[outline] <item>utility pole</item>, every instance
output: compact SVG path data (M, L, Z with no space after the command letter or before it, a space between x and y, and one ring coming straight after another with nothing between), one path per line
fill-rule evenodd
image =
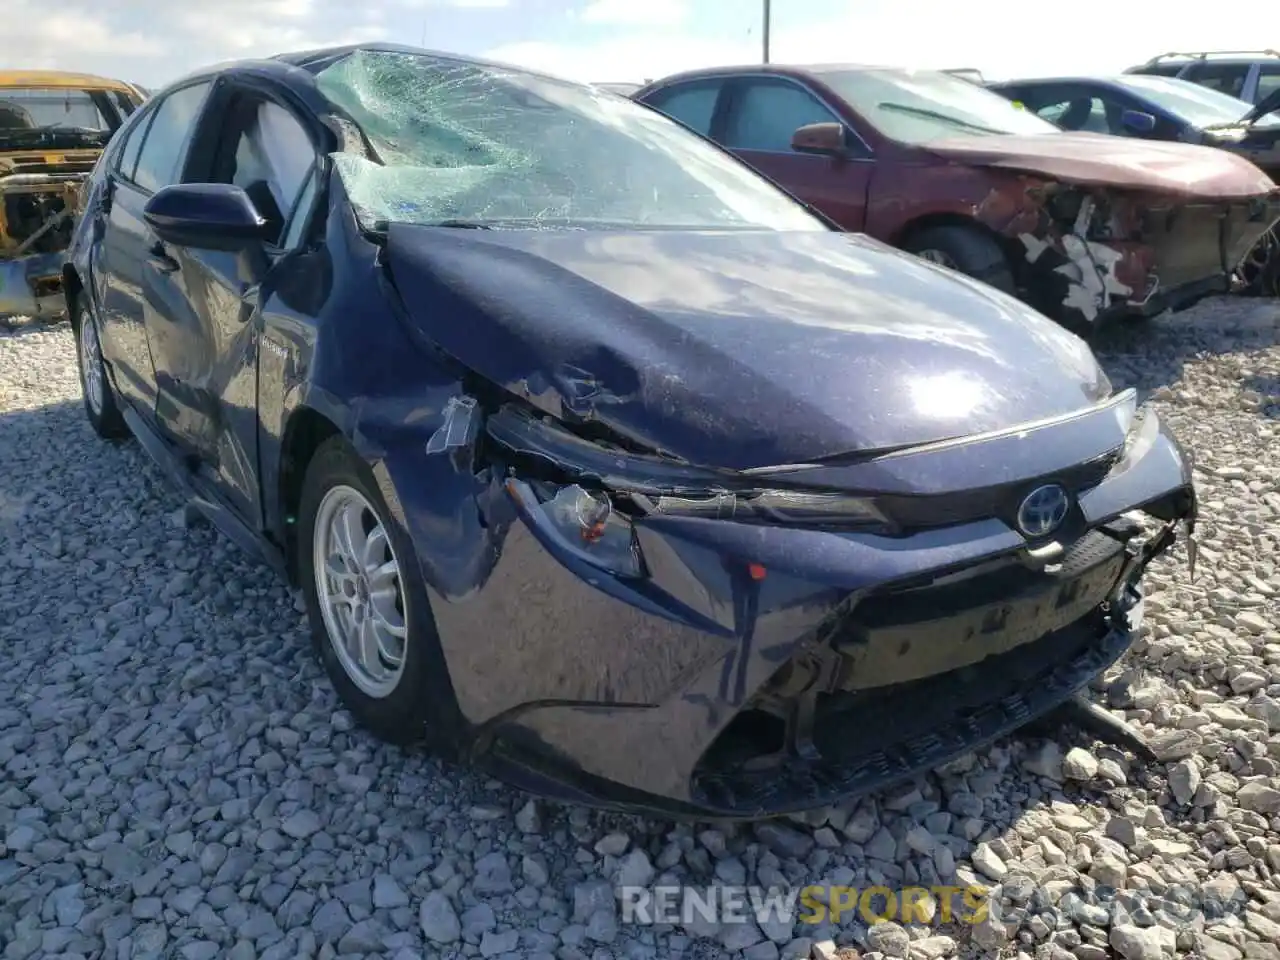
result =
M763 29L762 33L763 41L763 63L768 64L770 61L770 38L771 16L771 0L763 0Z

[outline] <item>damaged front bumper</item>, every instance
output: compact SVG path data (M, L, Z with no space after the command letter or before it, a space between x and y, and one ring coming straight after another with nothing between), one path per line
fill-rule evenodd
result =
M1153 414L1135 416L1131 393L1077 416L966 441L916 448L867 461L756 472L751 483L783 485L802 475L827 490L859 488L859 496L803 502L805 511L831 511L842 498L862 505L822 519L781 524L727 478L717 498L701 496L712 478L698 471L584 440L508 406L485 417L474 400L451 405L445 424L426 444L398 445L383 460L420 553L438 634L475 762L526 789L562 800L695 817L754 818L818 806L907 778L1017 729L1065 702L1128 648L1141 621L1141 577L1148 563L1170 545L1174 525L1195 519L1195 495L1182 450ZM1017 531L1007 508L1050 475L1073 494L1058 540L1028 541ZM630 489L648 508L630 513L591 512L601 490ZM461 495L475 506L448 512L412 490ZM1164 525L1149 539L1127 514L1140 509Z
M1032 303L1048 314L1085 329L1125 316L1153 316L1168 310L1183 310L1208 295L1231 292L1248 257L1280 219L1280 189L1270 195L1236 201L1172 201L1168 198L1086 193L1060 188L1047 199L1039 228L1019 234L1025 260L1022 283Z

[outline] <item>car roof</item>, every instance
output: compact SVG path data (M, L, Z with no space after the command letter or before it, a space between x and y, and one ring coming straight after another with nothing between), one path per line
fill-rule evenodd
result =
M944 73L944 70L925 69L914 71L907 67L873 64L845 63L802 64L788 64L770 63L766 64L744 64L701 68L675 73L654 81L646 86L659 86L669 82L745 74L758 75L762 74L801 78L820 78L823 74L835 72L861 72L872 71L905 74L913 72L925 72Z
M48 70L0 70L0 88L35 88L97 90L106 90L132 93L136 92L133 86L123 81L90 74Z
M305 100L311 100L313 106L320 106L313 98L324 101L315 84L315 75L343 58L358 51L416 55L438 60L487 67L561 83L585 87L589 85L507 63L412 46L381 42L367 42L281 53L265 58L226 61L204 67L168 84L164 89L228 74L239 74L268 78L285 86ZM152 91L153 95L164 93L162 89Z
M997 87L1004 86L1047 84L1082 83L1124 84L1131 77L1121 74L1114 75L1085 75L1050 77L1032 77L988 82L987 86ZM1172 80L1177 78L1159 78Z

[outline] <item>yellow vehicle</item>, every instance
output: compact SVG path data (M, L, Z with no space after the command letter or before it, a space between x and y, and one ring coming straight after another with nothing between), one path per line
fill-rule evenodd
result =
M0 319L12 316L47 317L61 314L65 307L61 290L62 252L67 247L79 208L80 187L114 132L145 98L142 92L130 83L82 74L48 71L0 71Z

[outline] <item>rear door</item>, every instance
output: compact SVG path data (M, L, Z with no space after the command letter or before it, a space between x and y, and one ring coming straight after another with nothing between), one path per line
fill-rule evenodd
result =
M185 182L227 183L243 188L270 227L266 247L239 253L186 247L170 249L183 290L183 317L156 355L157 372L182 389L158 408L167 428L192 450L232 510L257 529L261 521L258 481L258 386L262 297L288 268L301 240L305 214L317 186L319 147L305 120L266 89L228 82L201 131L200 160L188 167Z
M859 231L865 228L868 192L875 163L869 148L816 93L795 79L780 76L737 77L728 91L727 99L712 134L716 140L798 198L816 208L846 230ZM801 125L835 122L845 128L846 157L830 157L797 152L791 148L792 135Z
M118 165L109 172L96 215L101 220L100 235L92 256L91 266L103 337L103 353L112 365L118 389L144 416L153 417L158 390L148 327L158 293L148 263L155 242L143 219L144 206L156 188L157 170L172 168L159 179L170 179L186 148L194 122L212 84L206 79L174 90L155 101L130 129L120 151Z

